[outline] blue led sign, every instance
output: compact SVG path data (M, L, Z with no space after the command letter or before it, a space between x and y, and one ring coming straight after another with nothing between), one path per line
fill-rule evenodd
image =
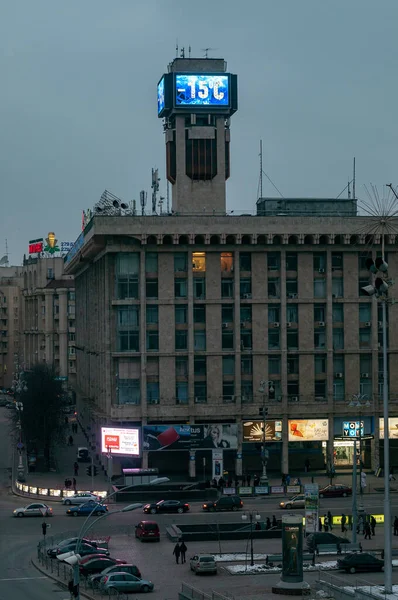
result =
M165 81L163 76L162 78L158 83L157 92L158 116L159 115L160 115L165 108Z
M229 75L213 75L191 74L176 74L175 79L175 106L180 108L187 106L221 108L230 106L230 82ZM159 107L159 87L158 89L158 109Z

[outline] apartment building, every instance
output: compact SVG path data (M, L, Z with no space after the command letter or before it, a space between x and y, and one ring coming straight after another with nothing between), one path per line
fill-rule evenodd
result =
M22 314L21 289L22 279L20 267L0 267L0 388L11 388L14 377L14 374L20 358L22 347Z

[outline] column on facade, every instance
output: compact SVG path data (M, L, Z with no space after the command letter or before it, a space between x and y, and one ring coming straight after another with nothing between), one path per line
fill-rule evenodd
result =
M286 329L286 287L285 283L286 279L286 250L282 249L281 254L281 262L280 267L281 276L280 280L281 284L280 288L281 308L281 318L283 326L280 340L281 346L281 392L282 396L281 405L283 417L282 430L282 446L281 469L282 473L288 474L289 470L288 447L288 427L289 407L287 391L287 352Z
M59 328L58 332L59 346L59 353L60 357L59 362L59 376L66 377L68 373L68 325L67 327L68 319L68 291L65 287L57 290L59 297Z
M328 417L328 438L326 450L326 459L325 457L326 464L327 469L330 464L331 468L334 464L334 417L332 412L329 412Z
M289 444L288 440L289 436L288 423L288 415L286 412L283 416L282 423L282 447L281 468L281 472L285 474L289 474L289 457L288 459Z
M239 477L243 475L243 461L242 457L243 445L243 425L242 420L237 424L237 450L235 466L235 475Z
M45 320L44 324L45 342L46 359L46 363L50 365L54 363L54 306L53 308L54 291L51 289L44 289L45 301Z

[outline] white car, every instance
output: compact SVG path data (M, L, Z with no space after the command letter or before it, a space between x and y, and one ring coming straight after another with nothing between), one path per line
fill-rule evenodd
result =
M79 492L79 493L72 495L74 496L67 497L63 499L63 504L66 505L76 505L85 503L89 501L92 501L97 502L101 500L101 498L89 492Z
M18 508L13 511L13 516L18 517L41 516L41 517L45 516L50 517L48 516L53 516L53 509L47 505L43 503L33 503L24 507Z

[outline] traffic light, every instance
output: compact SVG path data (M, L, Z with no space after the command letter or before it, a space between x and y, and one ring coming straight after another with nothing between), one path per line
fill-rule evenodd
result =
M388 265L383 257L378 257L374 262L372 258L368 258L365 262L367 268L373 275L377 275L374 280L373 284L366 285L361 288L366 295L371 296L375 296L378 298L387 296L390 285L392 285L392 280L388 278L387 272L388 270Z
M92 472L92 468L91 465L89 466L87 466L86 471L87 475L90 476L91 476Z
M97 467L95 464L93 467L93 475L96 476L97 476L98 472Z

